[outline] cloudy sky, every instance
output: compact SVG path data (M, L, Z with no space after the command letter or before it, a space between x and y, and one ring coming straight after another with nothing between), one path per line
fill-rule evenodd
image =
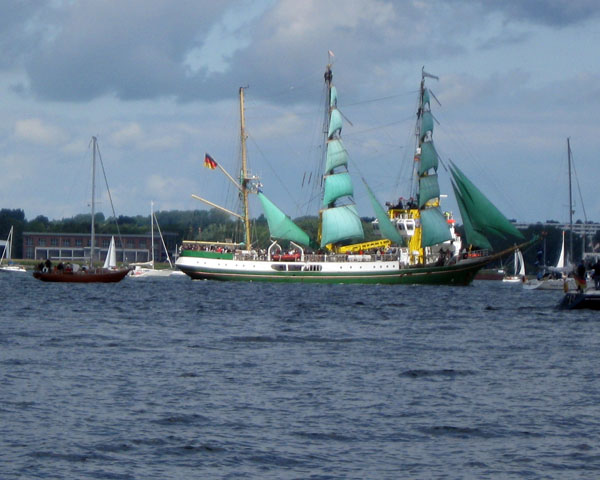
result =
M436 146L443 160L452 159L508 217L527 222L568 219L567 140L570 136L581 199L574 180L575 218L600 221L600 114L600 3L595 0L278 0L243 1L167 0L5 0L0 18L0 208L22 208L29 220L40 214L54 220L89 211L91 166L90 137L96 136L117 215L148 215L151 201L161 210L207 208L189 196L193 193L233 208L236 196L221 173L203 168L204 151L234 174L240 159L238 88L245 85L249 160L252 172L260 176L264 192L292 217L318 213L313 179L321 153L323 74L331 50L340 109L348 120L342 133L350 156L360 214L371 215L360 176L368 182L382 203L410 194L415 109L422 66L440 79L427 82L441 105L434 104ZM99 210L111 214L105 189L98 190ZM458 213L453 198L447 198L445 207ZM450 183L442 179L442 190L451 195Z

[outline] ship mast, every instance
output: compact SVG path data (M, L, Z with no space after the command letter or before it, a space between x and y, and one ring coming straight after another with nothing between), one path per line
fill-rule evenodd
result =
M240 87L239 91L240 99L240 127L241 149L242 160L241 181L241 192L243 201L245 236L246 249L251 250L251 240L249 210L248 191L247 184L248 180L247 165L246 136L245 129L244 102L244 87Z

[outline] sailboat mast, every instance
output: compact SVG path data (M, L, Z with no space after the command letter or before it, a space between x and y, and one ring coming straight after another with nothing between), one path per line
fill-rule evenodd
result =
M154 268L155 255L154 250L154 218L153 205L153 201L151 201L151 254L152 268Z
M240 87L239 91L240 99L240 133L241 143L242 165L241 180L244 214L245 240L247 250L251 250L251 236L250 229L249 206L247 182L248 177L247 168L246 136L245 129L244 100L244 87Z
M569 211L570 239L569 251L570 255L570 261L574 263L573 250L573 216L572 193L571 165L571 154L570 139L568 136L567 140L568 158L568 168L569 190Z
M96 152L97 144L96 146L97 138L94 136L92 136L92 146L93 150L92 161L92 176L91 211L91 231L90 254L90 266L93 266L94 253L95 247L95 180Z

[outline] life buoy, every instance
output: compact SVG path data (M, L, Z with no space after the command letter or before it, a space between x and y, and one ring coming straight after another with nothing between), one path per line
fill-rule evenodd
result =
M43 273L47 273L48 272L48 268L44 266L42 270Z

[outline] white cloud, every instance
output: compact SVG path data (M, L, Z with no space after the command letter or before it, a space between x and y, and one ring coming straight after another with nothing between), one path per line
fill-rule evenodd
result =
M30 118L16 121L14 131L14 135L19 139L28 142L45 145L57 145L65 141L67 137L66 133L59 127L45 123L44 121L38 118Z

